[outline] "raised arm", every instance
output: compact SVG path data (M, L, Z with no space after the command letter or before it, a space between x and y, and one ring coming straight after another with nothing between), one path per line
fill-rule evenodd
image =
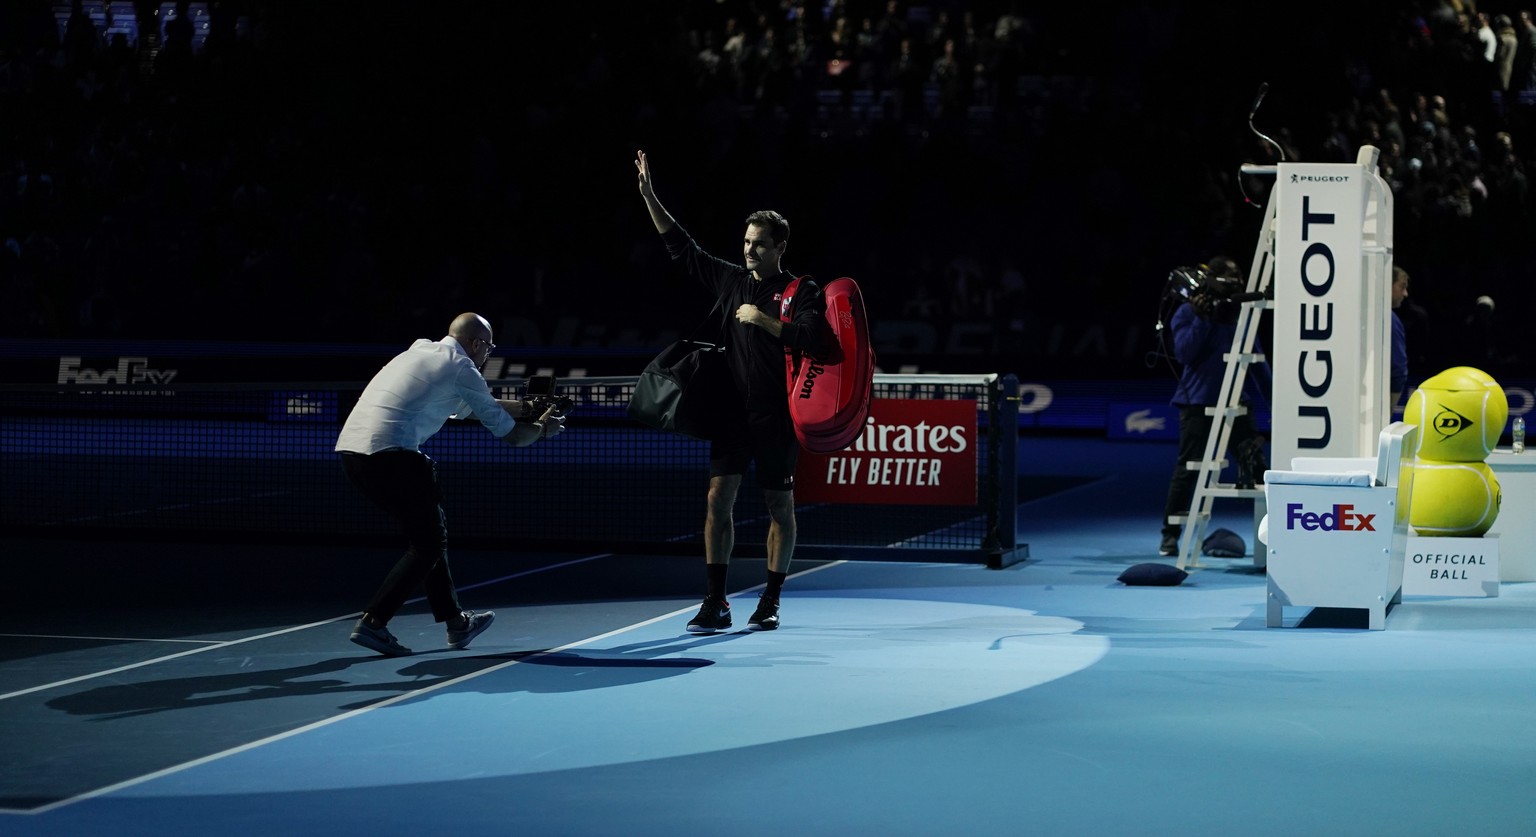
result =
M638 173L638 184L640 193L644 201L658 233L665 234L676 226L676 222L660 203L655 194L652 177L647 157L644 151L638 151L635 162Z

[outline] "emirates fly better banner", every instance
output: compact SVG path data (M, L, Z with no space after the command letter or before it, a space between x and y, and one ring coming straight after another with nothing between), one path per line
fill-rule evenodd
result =
M850 447L833 454L821 455L802 451L797 467L795 493L798 502L903 505L974 505L977 497L977 409L975 401L939 400L874 399L864 433Z

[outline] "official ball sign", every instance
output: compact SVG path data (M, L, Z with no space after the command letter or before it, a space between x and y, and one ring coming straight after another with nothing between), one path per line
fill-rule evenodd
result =
M1484 597L1497 597L1499 593L1499 536L1494 535L1483 537L1427 537L1413 536L1408 539L1402 589L1404 595Z
M797 502L900 505L974 505L977 501L977 467L978 427L976 402L964 400L941 400L875 399L863 433L847 448L832 454L801 453L797 469L795 490Z

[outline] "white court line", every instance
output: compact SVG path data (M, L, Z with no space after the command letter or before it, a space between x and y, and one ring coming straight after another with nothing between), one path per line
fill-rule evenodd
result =
M0 695L0 701L51 689L201 653L326 625L358 618L360 612L232 640L218 641L213 644L114 668L85 674ZM497 583L548 570L557 569L609 556L613 553L603 553L587 557L541 567L466 586L458 589L471 589ZM424 597L418 597L407 602L412 603L422 601Z
M0 637L49 639L106 641L123 642L155 642L201 644L215 644L219 642L215 640L198 640L155 638L119 637L67 635L0 633Z
M90 791L31 810L0 809L0 814L43 814L67 805L97 797L173 774L308 732L382 708L415 698L529 661L556 654L688 613L693 610L694 604L686 607L597 635L502 663L455 678L391 697L345 713L248 743ZM792 574L789 578L798 578L846 563L843 559ZM738 596L759 589L760 585L740 592ZM582 561L605 556L593 556Z
M225 641L114 668L85 674L0 695L0 700L9 699L126 671L209 651L325 625L354 617L338 617L330 619L282 629L258 635Z

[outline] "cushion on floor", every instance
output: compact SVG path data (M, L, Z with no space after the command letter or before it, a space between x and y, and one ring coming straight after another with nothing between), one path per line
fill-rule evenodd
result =
M1172 565L1150 562L1133 565L1118 576L1118 580L1129 586L1176 586L1189 576L1187 572Z

